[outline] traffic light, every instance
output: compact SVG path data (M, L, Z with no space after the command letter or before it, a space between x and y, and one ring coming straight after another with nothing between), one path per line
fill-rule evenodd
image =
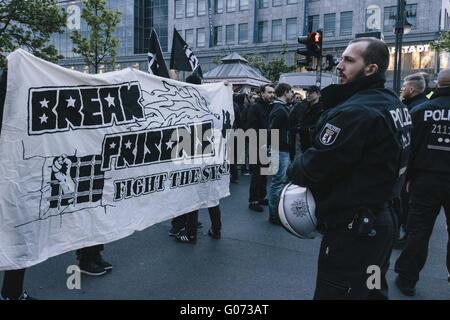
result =
M307 71L312 71L317 69L317 61L321 61L322 51L322 31L318 30L317 32L309 32L307 36L298 37L298 42L306 47L304 47L297 49L297 53L306 57L305 58L297 61L297 65L306 67ZM314 64L313 57L317 58Z

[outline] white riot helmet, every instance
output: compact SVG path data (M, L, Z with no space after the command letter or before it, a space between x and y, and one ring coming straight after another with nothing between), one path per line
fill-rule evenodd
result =
M283 189L280 198L279 206L278 210L280 219L283 225L289 232L298 237L304 239L312 239L319 235L318 231L316 230L317 222L315 214L315 202L311 191L306 188L290 183Z

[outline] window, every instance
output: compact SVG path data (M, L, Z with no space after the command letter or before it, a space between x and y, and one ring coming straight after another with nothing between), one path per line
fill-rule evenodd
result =
M194 16L195 10L195 0L186 0L186 17L190 17Z
M283 0L273 0L272 5L273 7L282 6L283 4Z
M205 45L206 39L206 35L205 28L198 28L197 31L197 47L204 47Z
M352 35L353 12L351 11L347 11L349 12L341 12L340 27L340 34L341 36Z
M389 7L384 7L384 21L383 28L384 32L394 32L396 22L397 10L397 6L393 6ZM417 25L417 4L407 4L405 7L406 17L407 21L412 25L411 29L416 29Z
M395 24L397 7L396 6L392 6L390 7L385 7L384 10L384 17L383 28L384 32L393 32L393 31Z
M319 28L319 15L315 15L313 16L308 16L308 32L314 32L318 30Z
M247 44L248 42L248 24L246 23L242 24L239 24L238 29L238 43L241 44Z
M335 31L336 17L335 13L331 13L333 14L325 14L324 17L324 35L327 36L334 37L335 35Z
M412 25L411 29L416 29L417 25L417 4L407 4L405 7L406 14L406 18L408 22Z
M259 2L258 7L259 9L268 8L269 4L269 0L258 0Z
M175 18L183 18L184 14L183 5L183 0L175 0Z
M224 0L214 0L214 13L218 14L219 13L223 13L224 4L223 3Z
M226 28L226 44L229 45L234 45L235 43L235 26L234 24L232 25L227 25Z
M226 6L227 12L234 12L236 9L236 0L226 0Z
M206 13L206 0L198 0L197 3L197 15L200 16L205 15Z
M194 30L192 29L186 29L185 32L185 40L187 44L191 47L192 47L195 42L194 41Z
M239 9L240 11L244 11L249 9L249 0L239 0Z
M296 40L297 38L297 18L290 18L286 19L286 40Z
M293 4L297 4L298 2L298 0L287 0L287 3L288 5Z
M268 21L259 21L258 24L258 37L257 42L260 43L267 42L268 40Z
M223 26L215 26L214 29L214 45L216 46L221 45L223 44L222 27Z
M272 20L272 41L281 41L282 39L282 20L280 19L276 20Z

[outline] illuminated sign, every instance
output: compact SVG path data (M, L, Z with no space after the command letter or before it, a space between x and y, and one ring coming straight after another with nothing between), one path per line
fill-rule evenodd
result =
M403 46L402 49L402 53L414 53L418 52L418 53L431 51L430 50L430 45L428 44L424 44L426 45L419 45ZM395 47L391 47L390 49L390 53L393 54L395 54Z

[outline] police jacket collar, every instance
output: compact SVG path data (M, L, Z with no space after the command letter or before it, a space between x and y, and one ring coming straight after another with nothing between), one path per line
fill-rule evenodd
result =
M322 101L327 108L336 106L347 100L356 93L363 90L379 88L383 88L386 81L384 75L377 74L373 74L360 80L344 84L338 84L329 86L324 88L321 92L322 97Z
M445 96L450 96L450 87L439 87L441 88L437 88L434 90L434 94L431 97L431 99L434 99L438 97Z
M406 105L408 106L416 101L420 100L427 99L427 98L424 92L413 97L405 99L402 102Z

